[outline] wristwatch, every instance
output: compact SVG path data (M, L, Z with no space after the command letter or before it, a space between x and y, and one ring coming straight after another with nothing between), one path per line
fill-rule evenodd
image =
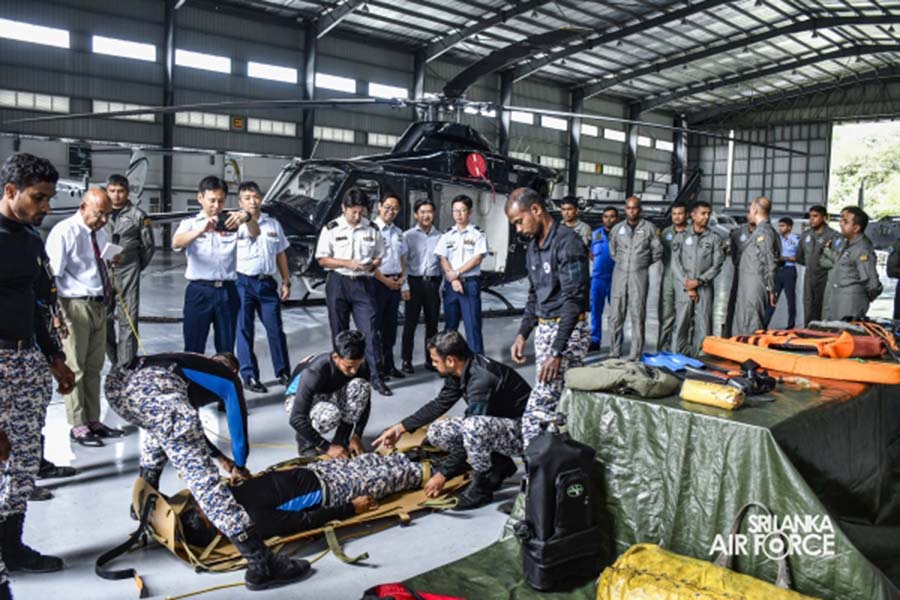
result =
M557 358L561 357L562 353L561 351L556 349L552 349L551 351L551 355L553 358Z

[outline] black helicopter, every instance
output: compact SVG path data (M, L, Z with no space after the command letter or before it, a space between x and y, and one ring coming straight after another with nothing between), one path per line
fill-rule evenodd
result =
M441 114L458 114L466 108L482 112L519 111L551 116L620 123L699 134L708 137L761 146L780 151L803 154L793 149L734 139L730 135L593 114L498 105L466 100L463 94L483 76L510 68L521 60L586 34L583 30L561 29L526 39L496 51L474 63L446 83L441 94L415 99L348 98L313 100L271 100L214 102L94 113L69 114L9 120L8 124L212 110L301 108L306 109L388 107L406 109L414 107L422 120L412 123L389 153L339 160L319 159L293 160L284 167L264 197L263 210L279 219L292 246L288 251L292 274L301 277L309 290L319 286L324 279L324 271L313 258L317 237L324 226L340 214L340 200L350 186L360 187L373 199L378 199L388 190L401 198L400 226L411 226L412 205L420 198L429 197L436 205L436 226L443 229L451 223L449 199L463 192L475 201L472 221L486 231L491 252L482 265L482 290L525 277L525 245L517 238L504 213L506 197L514 188L528 185L548 197L562 177L557 170L497 153L483 136L470 126L440 119ZM688 186L681 193L696 195L698 188ZM663 223L669 214L664 208L656 218ZM171 149L143 149L167 152Z

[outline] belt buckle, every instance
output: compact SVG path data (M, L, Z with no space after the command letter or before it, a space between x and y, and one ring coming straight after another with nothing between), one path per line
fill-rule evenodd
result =
M215 288L219 288L223 287L224 283L224 282L220 280L217 280L213 282L213 287Z

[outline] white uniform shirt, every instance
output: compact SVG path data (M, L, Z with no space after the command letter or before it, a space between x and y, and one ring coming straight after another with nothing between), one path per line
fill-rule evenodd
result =
M402 270L401 258L405 256L407 252L406 242L404 238L403 232L394 222L390 226L386 226L383 220L378 216L373 222L381 234L384 246L384 252L380 269L381 273L385 275L399 275Z
M238 238L237 231L228 230L223 232L208 232L201 235L189 245L182 249L185 253L187 260L185 278L189 280L236 280L237 242ZM182 220L174 235L205 228L207 221L205 214L201 212L196 216Z
M246 275L254 276L265 275L274 276L277 272L277 255L287 249L290 245L285 236L282 227L276 219L261 213L259 219L260 236L251 237L248 232L246 224L241 224L237 231L237 272Z
M46 240L46 251L50 260L50 265L56 277L57 288L59 296L64 298L95 297L103 295L103 286L91 239L91 231L86 225L80 212L76 213L60 222L53 227ZM101 253L109 240L105 230L101 229L95 233L98 248Z
M367 218L362 218L356 227L351 227L343 216L327 224L321 233L318 241L315 255L316 259L326 257L356 261L363 264L371 264L375 259L382 258L384 251L384 244L383 239L376 227ZM359 272L346 268L330 269L340 274L353 277L362 276L373 276L374 272Z
M455 224L442 235L436 246L435 254L440 257L446 257L454 271L476 255L486 255L488 251L487 240L483 230L479 227L470 223L462 232ZM464 273L463 277L475 276L481 274L480 264Z

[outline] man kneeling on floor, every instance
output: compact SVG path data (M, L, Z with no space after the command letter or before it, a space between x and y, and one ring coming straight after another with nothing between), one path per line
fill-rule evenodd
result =
M285 408L290 412L290 424L295 429L299 456L314 456L325 454L332 458L344 458L364 452L361 437L369 418L371 389L368 366L364 362L366 339L362 332L354 330L340 332L335 338L333 351L310 356L303 360L294 370L291 376L291 382L286 390ZM331 443L322 435L336 429Z
M247 561L245 585L253 591L296 581L305 576L311 567L308 562L274 554L268 549L250 517L220 480L219 471L212 459L216 458L221 466L231 473L233 482L250 476L245 467L249 448L246 407L236 357L226 352L209 358L191 353L170 353L135 358L124 368L111 372L106 381L105 390L108 403L122 418L144 430L140 461L140 476L157 490L163 466L170 460L206 515L235 545ZM228 459L205 436L197 409L205 404L224 402L234 461Z
M430 423L427 435L428 443L450 453L446 460L435 468L436 472L425 486L426 494L432 497L439 495L446 481L464 471L467 456L473 470L473 480L460 495L456 510L474 509L489 503L505 479L515 473L516 465L510 457L522 454L521 419L532 389L519 374L510 367L479 354L473 354L460 334L455 331L443 331L427 343L432 362L445 382L438 396L415 413L387 430L373 443L391 448L404 432L411 432ZM467 402L466 415L439 420L461 397Z
M248 513L263 537L284 536L321 527L334 520L343 520L376 508L376 501L395 493L422 488L423 467L418 461L419 452L393 454L386 456L370 453L347 460L325 460L289 469L269 471L232 487L234 498ZM187 542L202 547L206 546L215 538L217 531L198 510L188 510L180 515Z

